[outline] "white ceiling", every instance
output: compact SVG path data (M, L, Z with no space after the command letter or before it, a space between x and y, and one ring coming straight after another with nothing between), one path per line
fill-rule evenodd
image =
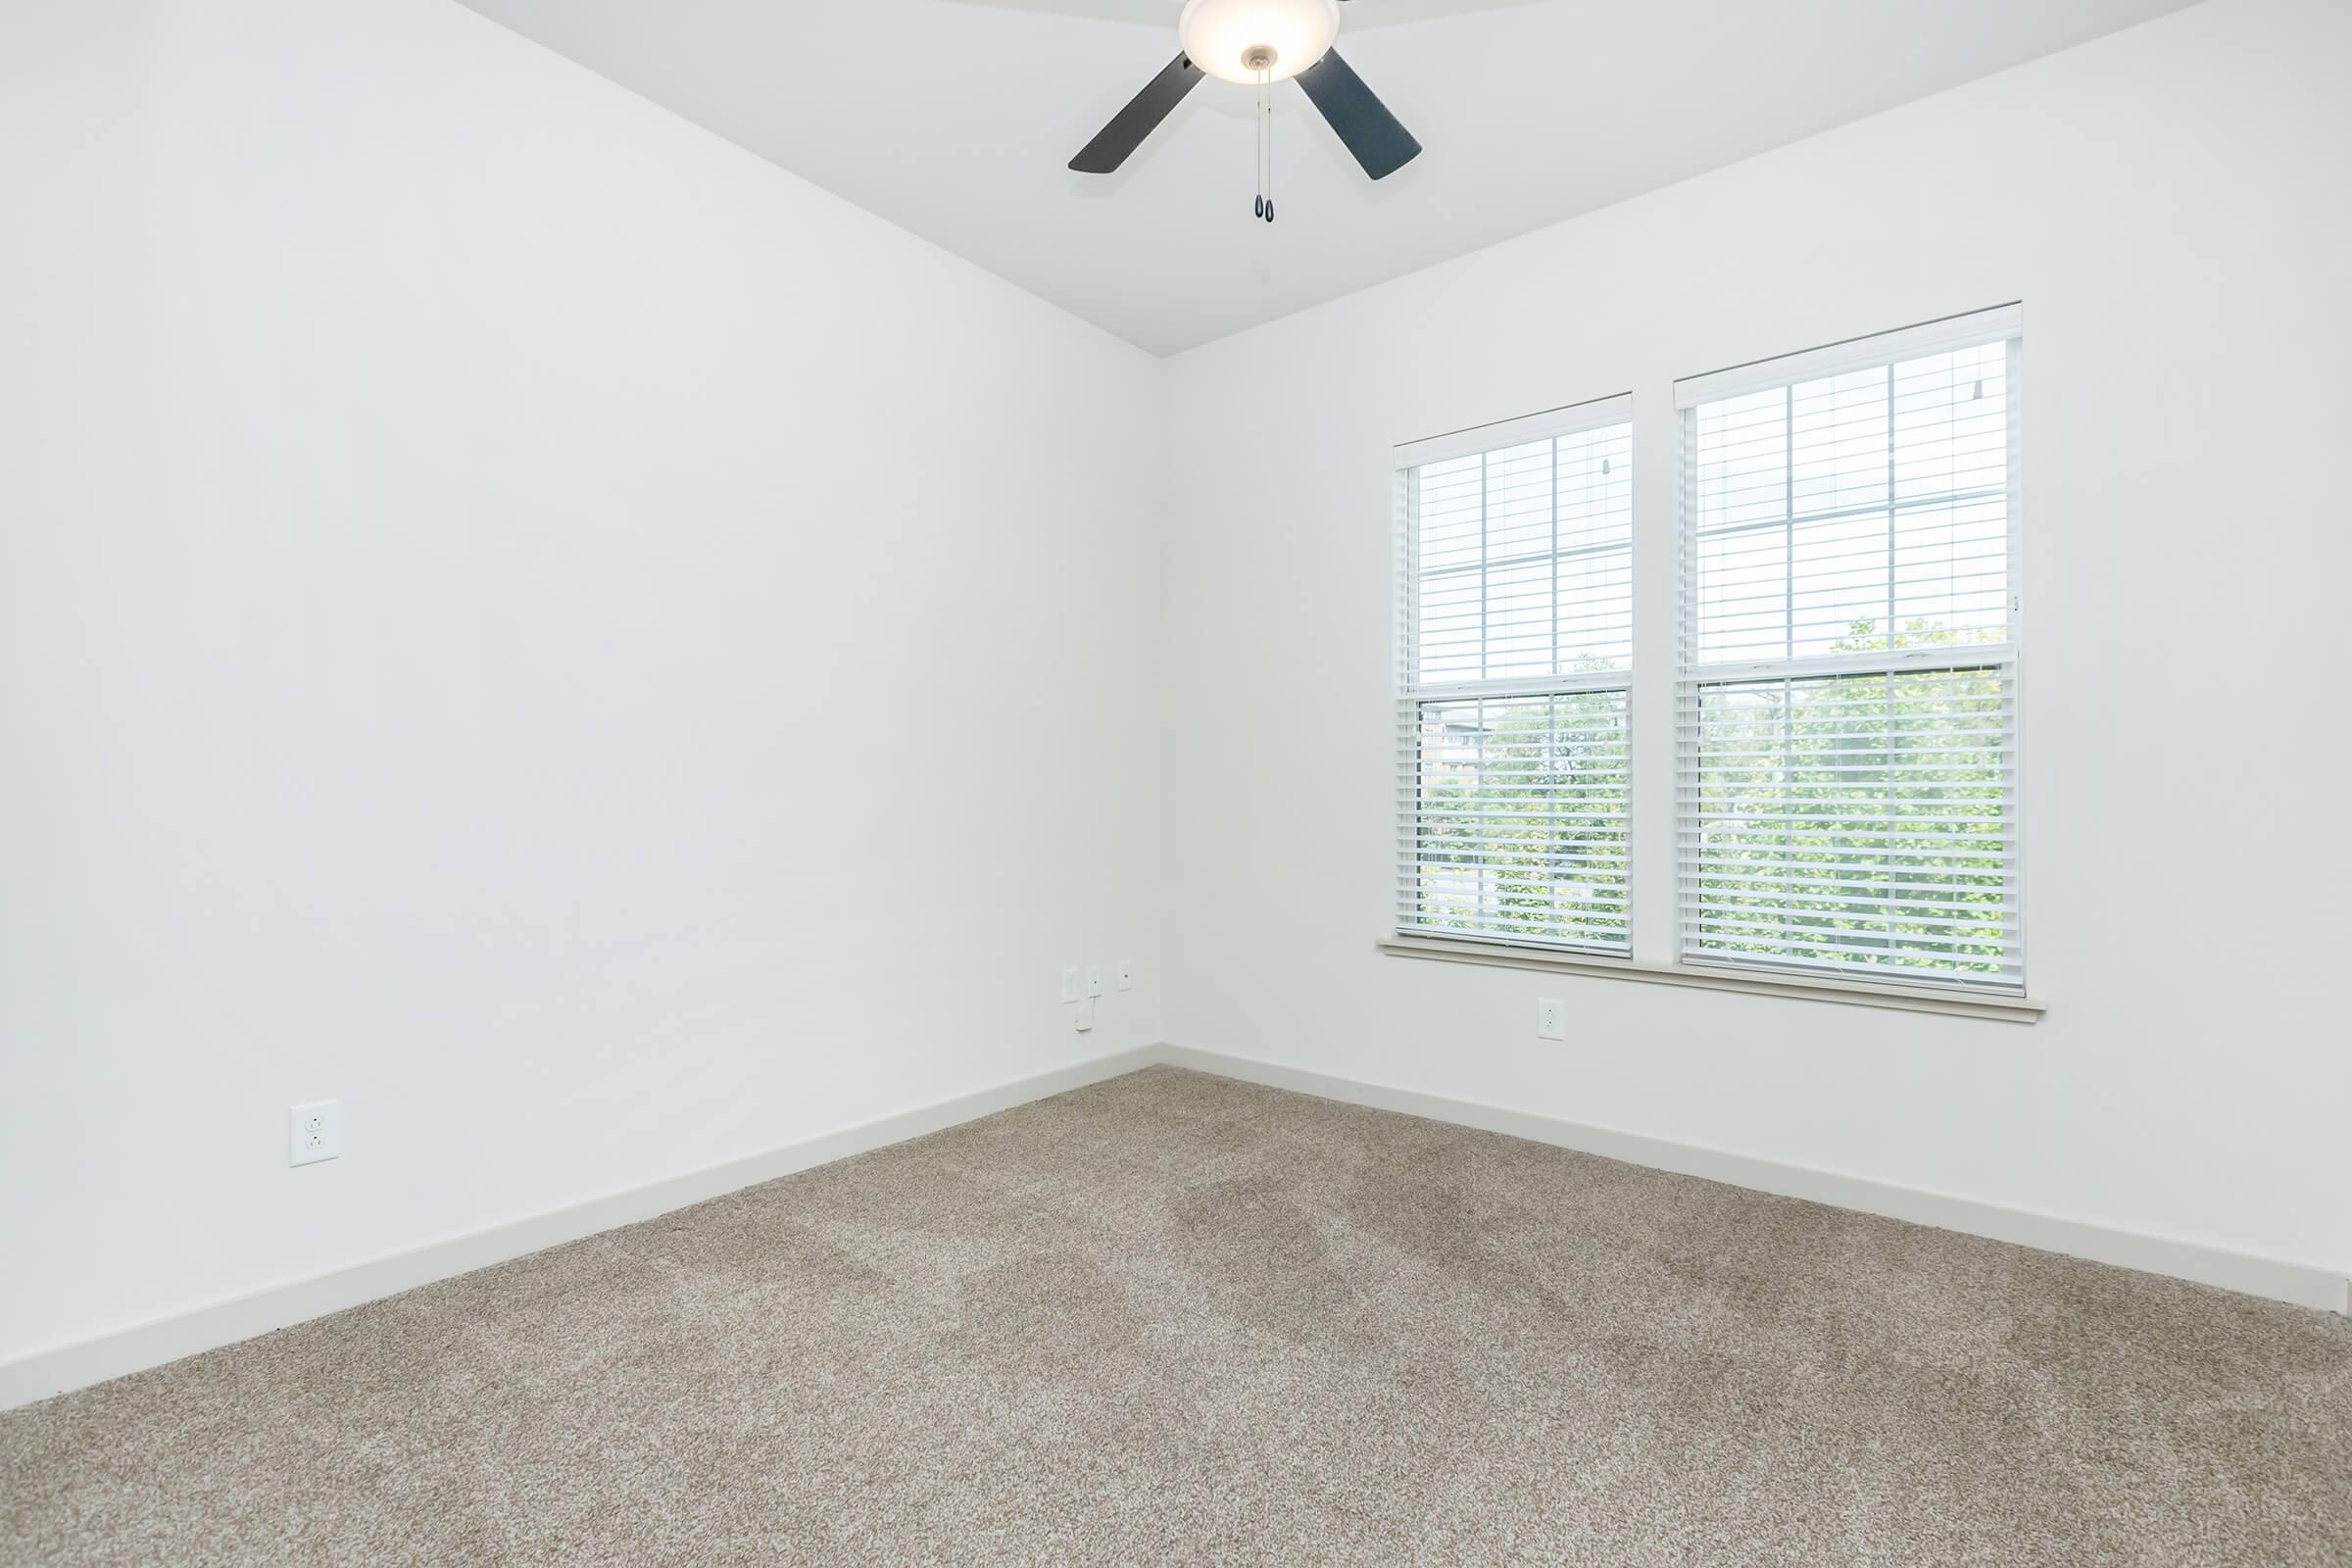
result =
M1114 176L1072 174L1067 160L1177 51L1174 0L465 0L474 9L821 185L1155 353L1172 353L2181 7L2185 0L1355 0L1344 7L1341 51L1428 150L1382 183L1369 183L1292 82L1275 88L1277 223L1254 220L1252 89L1205 80Z

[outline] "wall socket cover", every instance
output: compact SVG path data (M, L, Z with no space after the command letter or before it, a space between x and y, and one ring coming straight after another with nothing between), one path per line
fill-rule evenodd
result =
M1540 999L1539 1004L1539 1017L1538 1032L1539 1038L1556 1041L1565 1041L1565 1023L1564 1004L1559 999Z
M1121 991L1127 991L1133 988L1135 976L1135 965L1133 959L1119 959L1116 966L1116 988Z
M343 1110L339 1101L328 1100L294 1105L289 1109L289 1165L298 1166L339 1158L343 1149Z
M1101 998L1104 992L1103 972L1101 965L1092 965L1087 968L1085 994L1088 999Z

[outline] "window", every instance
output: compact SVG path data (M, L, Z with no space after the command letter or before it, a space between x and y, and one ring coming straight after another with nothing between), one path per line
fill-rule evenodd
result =
M2018 993L2024 984L2018 879L2017 707L2020 603L2015 596L2020 318L2014 307L1677 383L1683 441L1683 600L1677 794L1680 956L1683 961Z
M1399 824L1398 931L1624 954L1630 945L1627 845L1632 609L1631 399L1622 397L1399 448Z

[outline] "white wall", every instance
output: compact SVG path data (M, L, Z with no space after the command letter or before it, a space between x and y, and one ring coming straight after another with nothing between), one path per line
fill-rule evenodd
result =
M1158 1038L1158 364L443 0L0 0L0 1361ZM1122 957L1143 965L1092 1037L1072 1032L1054 995L1060 964ZM287 1169L285 1107L323 1095L347 1102L349 1153L336 1164Z
M1191 353L1174 362L1168 554L1172 1041L2342 1271L2352 1269L2351 1062L2342 991L2352 861L2341 824L2351 755L2340 688L2352 563L2341 448L2352 423L2352 9L2327 0L2222 0ZM1384 958L1393 857L1390 446L1395 442L1630 389L1637 397L1638 771L1653 780L1672 766L1673 380L1680 376L2014 299L2026 305L2027 867L2031 985L2052 1010L2033 1026ZM1638 947L1670 958L1672 824L1653 809L1636 822ZM1563 1051L1533 1038L1536 996L1566 997L1576 1042Z
M2352 418L2344 258L2352 253L2352 12L2316 0L2225 0L1201 350L1164 367L440 0L125 0L106 7L0 4L0 1361L1158 1038L2339 1269L2352 1264L2344 1155L2345 743L2332 671L2352 556L2334 451ZM2048 1020L2016 1025L1384 959L1390 846L1388 453L1394 441L1629 388L1639 397L1640 571L1653 585L1672 564L1669 383L1679 375L2017 297L2026 301L2031 966ZM1061 964L1126 956L1144 967L1093 1037L1074 1036L1052 993ZM349 1104L351 1152L306 1171L284 1166L284 1107L333 1094ZM1664 957L1671 824L1638 822L1642 945ZM1638 710L1640 766L1668 765L1666 688L1648 680ZM1570 998L1580 1041L1563 1053L1531 1038L1538 991ZM1639 631L1645 669L1662 670L1673 627L1653 612Z

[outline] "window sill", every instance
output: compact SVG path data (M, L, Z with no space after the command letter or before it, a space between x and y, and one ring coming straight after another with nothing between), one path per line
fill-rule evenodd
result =
M1651 983L2030 1023L2038 1021L2047 1004L2026 997L1972 994L1939 988L1910 987L1685 964L1659 965L1622 958L1502 944L1397 934L1379 943L1380 952L1393 956L1516 968L1574 975L1624 979Z

